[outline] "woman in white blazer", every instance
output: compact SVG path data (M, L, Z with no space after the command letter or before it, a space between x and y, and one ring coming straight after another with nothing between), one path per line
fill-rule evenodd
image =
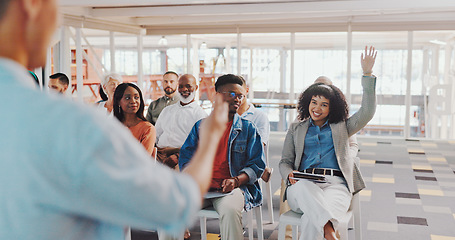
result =
M349 138L365 126L374 116L376 105L376 97L375 93L376 77L371 74L377 53L373 47L366 48L360 59L363 71L362 83L363 91L362 103L360 109L353 115L349 117L348 105L341 91L333 85L326 85L319 83L313 84L301 94L298 105L299 121L294 123L290 126L285 139L281 160L279 166L282 177L288 184L285 196L292 210L302 213L302 233L299 239L338 239L336 235L339 221L345 216L349 208L352 196L365 187L358 165L349 151ZM294 171L325 175L327 182L315 182L308 180L297 181L294 177Z

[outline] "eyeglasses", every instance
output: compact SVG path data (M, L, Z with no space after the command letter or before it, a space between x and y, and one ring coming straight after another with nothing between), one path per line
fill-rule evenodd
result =
M238 98L240 101L246 96L242 94L237 94L233 92L220 92L222 93L226 96L230 97L232 99Z

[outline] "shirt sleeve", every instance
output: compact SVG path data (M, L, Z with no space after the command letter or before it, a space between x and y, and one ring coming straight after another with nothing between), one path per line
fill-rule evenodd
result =
M256 110L255 114L257 114L257 117L255 122L254 123L256 126L259 134L263 143L264 144L268 144L268 140L270 132L270 123L266 114L257 110Z
M141 141L141 143L149 154L151 155L153 151L155 146L156 134L155 127L151 124L147 122L148 124L147 123L144 127L143 135Z
M156 136L156 142L159 143L159 140L164 131L163 126L163 119L165 123L167 121L164 119L166 116L166 107L161 113L157 120L155 124Z
M195 123L188 136L184 143L180 149L179 162L179 168L181 172L189 162L194 154L195 151L198 145L198 141L199 141L198 137L198 133L200 122L203 120L199 120L199 121Z
M246 173L249 177L249 183L254 184L262 175L264 171L265 167L265 160L264 147L261 141L260 142L260 137L253 123L244 120L250 124L248 128L248 135L247 148L246 152L248 153L247 160L248 158L248 163L246 167L239 171Z
M148 108L146 116L146 120L153 124L155 124L154 120L153 122L152 111L156 105L156 101L158 101L156 100L152 102L151 102Z
M161 229L168 232L177 233L184 230L200 207L200 192L196 183L189 175L176 172L165 166L155 163L150 156L132 135L120 124L112 120L104 120L98 124L90 124L85 120L83 129L78 129L76 138L80 141L74 141L70 150L67 154L78 154L80 161L68 163L68 168L75 172L74 188L70 192L67 203L59 203L71 211L79 215L101 220L124 226L129 226L142 229Z

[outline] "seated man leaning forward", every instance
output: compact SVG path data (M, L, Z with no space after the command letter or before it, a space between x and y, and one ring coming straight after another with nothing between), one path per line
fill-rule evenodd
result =
M265 157L262 144L261 139L254 124L247 120L242 119L237 113L238 109L245 97L245 90L243 87L244 82L237 75L228 74L219 77L215 85L215 89L218 95L222 95L224 99L229 105L229 122L221 140L213 143L218 145L213 170L213 174L210 186L213 191L219 191L228 194L218 198L207 199L204 203L205 208L212 203L217 212L220 216L220 231L222 240L234 240L243 239L243 234L241 214L243 208L248 211L262 203L262 194L257 180L261 177L265 167ZM200 126L201 121L198 121L194 126L180 151L180 156L179 163L180 169L184 169L189 162L199 144Z
M195 100L195 94L198 88L195 77L189 74L186 74L181 76L178 82L178 95L180 98L180 102L169 106L163 109L155 125L157 134L157 144L158 150L157 159L161 162L172 168L174 168L178 163L180 147L182 146L195 123L201 119L208 116Z

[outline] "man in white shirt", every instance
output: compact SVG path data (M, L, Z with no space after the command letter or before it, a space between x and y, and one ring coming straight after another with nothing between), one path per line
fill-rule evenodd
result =
M219 96L214 111L204 122L202 137L203 141L193 160L183 173L178 173L156 163L125 127L115 120L106 118L103 114L82 104L76 104L56 94L45 94L39 91L26 68L36 68L44 65L49 42L56 27L57 17L56 0L1 0L0 5L0 81L0 107L2 114L0 121L0 197L0 239L43 240L55 239L64 240L86 240L123 239L125 225L143 229L158 229L175 233L182 232L200 208L202 197L209 188L216 146L210 143L219 141L227 123L228 106Z
M201 108L195 100L195 95L198 88L195 77L189 74L185 74L180 77L178 81L178 94L180 102L169 106L163 109L155 125L157 136L158 160L172 168L178 166L178 162L179 152L189 133L196 122L201 119L207 117L207 113Z

